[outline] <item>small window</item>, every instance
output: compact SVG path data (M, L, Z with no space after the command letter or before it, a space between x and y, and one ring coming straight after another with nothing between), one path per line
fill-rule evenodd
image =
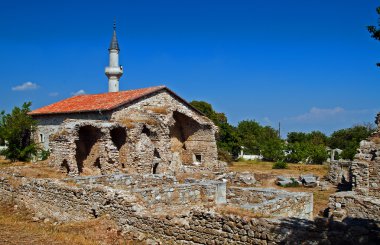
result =
M40 142L43 143L45 142L45 139L43 134L39 134L40 138Z
M195 158L196 162L202 163L200 162L202 162L202 155L200 154L195 154Z

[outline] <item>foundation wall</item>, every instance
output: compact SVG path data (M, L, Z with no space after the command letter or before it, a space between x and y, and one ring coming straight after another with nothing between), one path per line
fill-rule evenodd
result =
M270 219L241 217L233 215L224 215L198 207L198 208L182 206L180 213L167 212L160 216L146 211L129 192L99 185L84 185L80 187L67 185L61 182L46 179L32 180L24 178L17 184L13 181L0 177L0 200L12 200L46 216L65 221L82 220L93 218L106 214L110 215L124 231L141 232L150 236L161 239L164 243L185 244L318 244L377 244L380 239L380 232L377 224L362 223L358 225L350 225L339 222L329 222L325 219L313 221L298 219Z
M265 188L253 188L233 187L229 187L227 193L228 203L251 211L256 214L265 216L282 217L289 217L307 219L312 219L313 215L313 197L312 193L290 192Z

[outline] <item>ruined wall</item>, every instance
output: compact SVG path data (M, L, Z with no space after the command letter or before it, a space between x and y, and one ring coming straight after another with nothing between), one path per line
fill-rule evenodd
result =
M85 120L109 120L110 117L109 113L82 113L78 114L63 114L41 115L36 115L32 116L37 122L37 131L33 134L33 138L36 143L40 143L42 147L46 150L50 149L49 145L50 143L50 137L58 132L60 126L66 119ZM43 143L40 142L40 134L42 134L45 139Z
M241 187L228 187L227 196L228 203L251 211L256 214L265 216L282 217L288 217L308 219L313 219L313 193L291 192L287 192L285 191L267 188Z
M380 239L379 223L366 223L352 224L337 222L330 222L325 219L313 221L298 219L271 219L242 217L234 215L223 215L216 212L212 209L183 205L171 210L166 210L160 214L154 213L139 204L139 200L132 195L128 191L116 189L101 185L84 185L78 186L68 185L55 180L41 179L30 179L22 178L18 185L1 176L0 181L0 200L11 199L17 203L22 204L46 217L52 217L62 221L82 220L98 217L105 214L110 215L124 231L140 232L152 237L161 239L166 245L171 243L180 244L374 244L379 243Z
M358 154L356 154L355 159L352 165L353 181L354 190L363 195L368 195L380 198L380 144L376 143L380 141L380 138L371 138L367 141L362 141L358 150Z
M331 184L337 185L344 182L349 182L353 181L351 180L352 168L351 170L352 162L350 161L331 161L329 164L329 169L328 176L327 176Z
M127 159L128 165L131 166L131 171L146 173L150 172L152 168L152 161L157 163L161 168L158 173L170 172L174 173L184 171L183 165L188 165L193 166L193 163L197 161L196 156L200 155L199 167L217 168L218 164L216 143L215 136L217 129L211 121L178 100L166 91L162 91L158 93L140 100L132 104L120 108L112 113L111 120L118 122L128 127L129 135L133 144L129 148L130 155ZM152 157L156 151L157 158Z
M67 172L71 177L82 173L91 175L112 173L117 171L122 168L119 163L119 150L112 140L110 131L115 128L123 127L120 124L103 121L87 120L66 120L60 127L56 134L52 135L50 144L51 150L50 162L57 168L59 168L63 171Z
M358 195L355 192L351 191L349 192L339 192L334 194L330 196L329 201L329 207L331 211L330 214L336 218L341 220L347 217L352 218L356 218L373 220L380 221L380 199L376 199L370 196L366 196Z
M120 170L130 173L149 173L160 174L164 173L173 174L186 171L185 166L204 168L212 170L219 169L215 136L217 128L210 120L164 90L145 97L107 113L85 113L69 115L53 115L36 117L39 121L37 136L41 133L49 136L49 147L52 152L53 163L57 166L64 165L66 170L72 175L84 173L81 168L93 169L86 174L95 175L99 173L103 174L111 172L114 165L116 171ZM87 125L93 128L81 133ZM66 117L75 118L63 121ZM93 143L90 139L95 139Z

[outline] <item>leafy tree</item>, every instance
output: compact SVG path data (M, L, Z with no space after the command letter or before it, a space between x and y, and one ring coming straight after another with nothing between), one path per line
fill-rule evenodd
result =
M350 128L340 130L333 132L329 140L329 146L332 148L338 148L344 151L339 155L344 159L350 159L352 160L355 155L361 141L368 138L374 131L374 127L367 125L357 125Z
M238 142L238 138L235 127L234 127L228 123L227 118L224 113L217 112L213 109L212 105L206 102L202 101L191 101L190 104L204 114L216 124L219 128L219 133L217 139L218 153L219 159L228 162L232 160L232 156L237 156L240 148ZM227 155L230 154L230 156Z
M287 142L288 142L287 149L290 153L286 156L286 160L290 162L297 163L299 162L320 164L324 162L328 158L328 154L326 150L327 140L328 142L328 137L323 133L319 131L314 131L310 133L294 132L288 133Z
M20 160L21 161L28 161L32 155L35 155L37 151L37 147L31 138L31 133L35 130L36 122L28 114L30 111L31 101L23 104L21 108L15 106L10 114L6 114L3 110L0 115L0 138L4 139L7 143L7 148L1 153L5 156L12 161Z
M306 142L307 140L307 134L302 132L289 132L287 136L287 142L290 143L294 143L298 142L298 143L302 142Z
M379 27L376 27L372 25L371 26L367 26L368 31L371 33L371 37L375 39L376 40L380 41L380 20L379 23L376 25ZM376 11L379 16L380 19L380 7L378 7L377 6ZM377 66L380 66L380 63L377 63Z
M236 129L239 140L240 145L245 147L245 153L250 154L256 154L256 155L260 154L260 147L259 145L261 130L262 127L255 121L250 120L246 120L238 123L238 125Z

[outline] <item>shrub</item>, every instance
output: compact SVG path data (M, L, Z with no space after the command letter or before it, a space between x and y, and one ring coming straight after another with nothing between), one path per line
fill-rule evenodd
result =
M218 149L218 160L219 160L229 163L229 164L233 162L233 158L229 152L221 149Z
M283 186L286 187L299 187L300 185L298 181L297 181L293 178L291 178L292 183L290 183Z
M272 166L272 169L284 169L288 168L287 163L283 161L279 161L275 162Z

